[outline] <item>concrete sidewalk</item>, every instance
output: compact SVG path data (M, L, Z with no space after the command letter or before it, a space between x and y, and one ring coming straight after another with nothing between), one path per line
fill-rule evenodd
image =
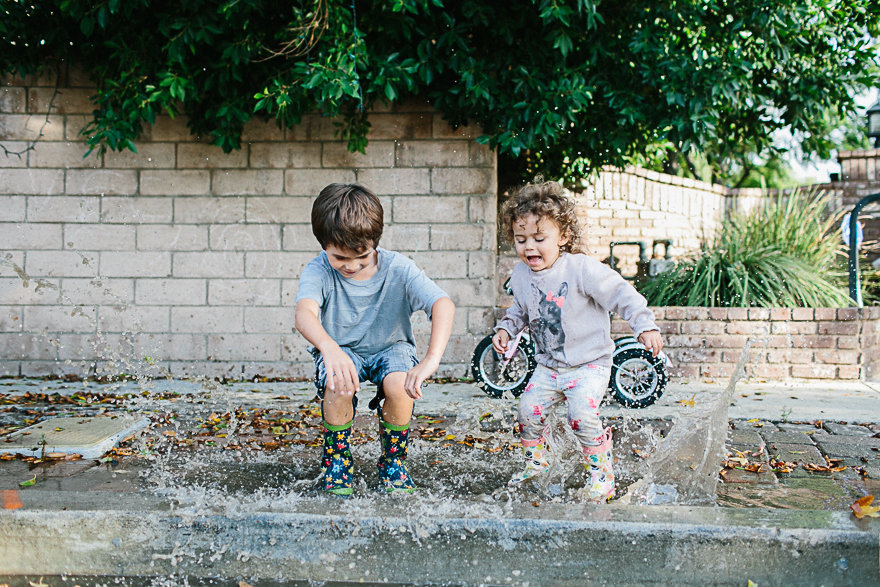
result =
M356 473L362 479L352 500L330 499L314 489L318 450L304 443L251 453L242 448L184 444L208 414L264 408L308 421L310 435L316 430L314 390L309 383L239 383L217 387L163 380L138 405L139 412L152 418L156 442L148 459L116 456L109 461L63 461L34 464L20 460L0 461L0 584L25 585L40 578L73 576L85 587L89 576L120 578L148 577L151 584L173 574L234 587L240 579L258 587L297 581L329 581L334 585L560 585L746 585L876 585L880 576L880 519L857 519L847 510L855 495L880 494L880 481L854 472L880 464L880 439L874 438L880 418L880 390L868 382L740 384L729 415L734 424L730 444L757 459L812 460L823 466L828 455L849 468L833 473L735 471L717 491L722 507L598 505L562 501L551 493L509 493L504 482L521 465L517 450L480 448L482 443L502 445L508 431L480 434L480 421L472 439L441 440L459 421L490 412L512 415L516 401L491 399L468 383L430 384L416 411L438 419L418 419L417 432L444 427L438 438L417 441L411 456L412 473L423 489L413 496L387 495L374 490L376 442L367 438L355 447ZM34 394L90 395L136 393L135 384L111 386L39 380L0 380L0 426L72 410L78 415L109 414L120 408L113 403L47 404ZM698 409L724 385L690 382L671 384L657 405L643 410L623 410L615 403L602 407L602 415L620 431L620 415L664 430L684 413ZM357 428L368 431L372 417L364 406L373 393L365 388ZM621 459L631 450L615 432L615 446ZM563 494L573 481L562 481ZM20 486L33 477L34 486Z
M732 419L760 419L772 421L808 421L819 420L880 423L880 382L844 381L829 380L804 382L740 382L728 415ZM636 410L622 408L607 395L601 412L604 417L626 414L634 417L650 419L664 418L673 419L683 410L681 402L693 399L696 407L726 387L726 382L675 381L669 384L664 394L652 407ZM415 414L454 416L462 409L478 404L505 406L513 410L518 400L492 399L471 383L430 383L423 390L423 398L416 403ZM263 404L268 406L310 401L315 395L314 386L308 382L239 382L217 386L225 395L224 401L241 402L245 405ZM80 392L130 394L139 390L135 383L102 384L35 379L0 379L0 394L18 395L26 393L37 393L69 395ZM184 395L195 395L205 390L201 384L180 380L156 380L151 391L157 394L174 391ZM359 395L361 413L368 410L366 405L375 393L375 386L366 383Z
M880 423L880 383L853 381L824 381L820 382L740 382L728 413L731 419L759 419L773 421L808 421L819 420ZM690 381L670 383L663 395L653 406L637 410L623 408L607 396L601 412L603 417L625 415L650 419L663 418L675 419L682 410L681 402L693 399L697 407L709 397L725 389L726 383L706 383ZM430 384L417 404L418 413L452 415L449 403L454 402L464 405L470 402L485 400L504 403L514 406L517 401L497 400L491 399L474 385L466 383Z

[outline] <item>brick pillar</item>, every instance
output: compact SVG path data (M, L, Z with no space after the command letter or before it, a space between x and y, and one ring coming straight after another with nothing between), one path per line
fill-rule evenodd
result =
M839 182L835 182L827 186L839 191L843 207L848 211L863 197L880 192L880 149L870 149L857 151L843 151L839 153L838 160L841 166L841 177ZM880 204L874 203L863 211L860 218L864 226L865 242L870 245L872 241L880 241ZM868 257L872 260L880 256L880 251L868 251Z

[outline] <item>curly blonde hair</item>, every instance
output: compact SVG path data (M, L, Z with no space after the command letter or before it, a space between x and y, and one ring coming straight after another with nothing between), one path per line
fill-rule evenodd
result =
M576 213L575 203L564 195L562 187L555 181L529 183L516 190L502 205L499 219L501 232L510 244L514 239L514 221L532 213L541 220L546 218L554 222L563 236L568 237L568 242L559 249L569 253L582 253L580 228Z

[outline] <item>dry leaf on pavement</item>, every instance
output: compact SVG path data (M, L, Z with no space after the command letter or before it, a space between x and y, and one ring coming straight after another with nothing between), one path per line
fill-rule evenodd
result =
M872 506L871 504L874 500L874 495L868 495L859 499L850 506L851 509L854 515L859 519L866 517L880 517L880 506Z

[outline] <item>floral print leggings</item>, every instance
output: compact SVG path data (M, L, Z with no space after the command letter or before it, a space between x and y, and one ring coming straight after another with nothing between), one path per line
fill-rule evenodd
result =
M518 415L519 432L524 446L534 445L537 440L542 439L546 424L546 417L557 404L564 400L568 402L568 421L582 448L601 446L604 439L604 432L599 415L599 406L607 389L610 375L610 368L596 365L586 365L569 370L559 371L538 364L520 400Z

